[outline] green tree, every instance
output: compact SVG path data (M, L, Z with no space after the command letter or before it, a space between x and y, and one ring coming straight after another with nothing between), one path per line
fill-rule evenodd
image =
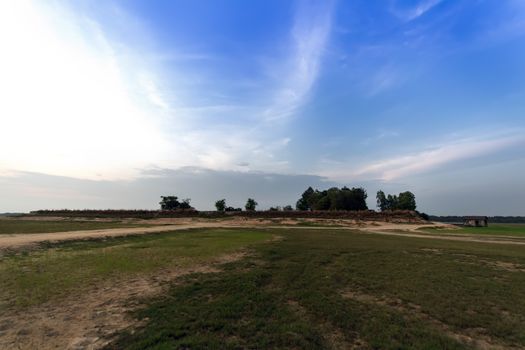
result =
M412 192L408 191L402 192L398 195L394 195L388 194L386 197L384 191L378 191L376 197L377 201L377 205L381 211L390 210L416 210L416 203L415 196Z
M191 205L190 204L191 199L189 198L187 198L183 200L182 201L179 206L179 209L192 209Z
M388 210L387 209L388 205L387 200L385 193L381 190L379 190L376 195L377 205L378 208L382 211Z
M337 210L352 210L356 211L361 210L367 210L368 208L366 203L367 195L367 191L363 188L354 188L350 189L344 186L340 193L341 198L340 201L340 206Z
M351 189L346 186L342 188L333 187L327 190L323 191L314 190L310 187L306 190L298 201L296 206L298 210L364 210L368 209L366 202L367 194L365 189L361 188L353 188Z
M245 209L248 211L255 211L256 207L258 204L254 199L250 198L249 197L245 205Z
M402 210L416 210L416 205L415 196L412 192L408 191L406 191L399 194L398 199L397 209Z
M221 212L225 211L226 207L226 200L224 199L222 199L215 202L215 206L217 210L217 211Z
M283 207L283 211L292 211L294 210L292 206L291 205L287 205Z
M321 194L320 198L314 203L313 208L315 210L329 210L331 207L331 203L330 198L328 195L327 191L322 191Z
M297 201L296 205L296 209L305 211L308 210L312 210L312 205L315 200L314 198L315 196L315 192L312 187L308 187L308 189L302 194L300 199Z
M336 187L332 187L325 191L321 192L322 194L322 198L318 201L322 202L320 206L320 207L324 207L328 205L327 209L332 210L339 210L343 205L343 196L340 189ZM327 210L325 209L318 209L321 210Z
M178 201L178 197L176 196L161 196L161 202L159 203L161 207L161 210L174 210L179 208L181 203Z
M395 195L391 195L390 193L387 197L387 210L397 210L398 204L398 197Z
M229 206L225 208L225 211L228 212L239 212L243 210L240 208L236 208Z

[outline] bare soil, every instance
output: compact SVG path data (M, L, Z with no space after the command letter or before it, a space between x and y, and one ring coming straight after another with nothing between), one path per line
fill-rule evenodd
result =
M133 220L132 223L139 224L158 225L158 226L123 228L45 233L0 235L0 250L7 249L11 250L26 247L31 247L43 242L56 242L68 240L77 240L154 233L201 228L227 228L238 227L255 228L259 227L276 228L286 227L292 229L321 229L344 230L349 229L358 230L364 233L413 237L417 238L436 239L501 244L525 245L525 240L515 237L482 236L471 234L437 234L420 231L423 229L436 228L451 230L456 228L455 226L441 223L413 224L332 219L304 219L308 222L316 224L316 226L303 226L299 224L305 220L298 221L287 219L257 219L242 217L235 217L225 220L214 220L195 218L163 218L151 220Z
M380 306L392 308L405 314L409 314L432 325L436 329L450 337L462 343L477 349L486 350L513 349L515 348L496 343L493 339L484 334L484 329L471 329L466 333L461 333L454 330L449 326L439 320L434 318L422 311L420 306L410 303L404 303L401 299L385 297L379 297L367 294L357 291L352 291L348 290L341 293L344 298L348 298L362 303L380 305Z
M141 276L130 279L113 280L99 285L88 287L82 294L63 300L59 303L55 302L21 311L7 311L0 315L0 349L98 349L103 347L111 341L117 332L127 329L132 330L140 324L132 317L130 312L138 307L143 299L160 294L167 287L167 283L187 274L196 273L215 273L220 271L220 265L240 259L247 254L243 251L219 257L209 264L187 268L174 268L157 272L154 276Z

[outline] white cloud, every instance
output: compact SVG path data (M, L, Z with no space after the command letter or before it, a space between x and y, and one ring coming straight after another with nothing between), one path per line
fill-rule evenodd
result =
M169 75L164 74L162 63L157 58L166 55L153 49L153 39L143 22L120 9L109 6L116 11L114 24L123 39L128 25L133 35L133 47L126 46L127 42L113 40L113 31L72 4L58 1L50 3L27 0L0 3L0 38L3 53L0 57L0 119L1 127L0 148L0 171L14 170L35 172L90 179L129 179L137 176L139 169L155 166L174 168L184 166L198 166L221 170L240 169L239 164L249 162L250 166L241 166L246 170L288 171L288 162L281 156L290 141L285 130L276 127L274 121L291 115L304 103L318 76L321 57L331 29L331 5L306 5L299 8L291 33L292 47L289 59L279 65L287 74L271 89L269 102L240 101L230 95L204 101L201 86L211 82L196 66L188 70L186 66L180 67L170 58ZM253 88L267 90L267 83ZM208 58L212 54L200 53Z
M270 121L290 117L300 106L304 104L318 76L320 68L322 55L325 49L332 27L332 11L333 5L332 1L314 4L310 2L303 2L297 12L294 25L291 32L292 41L290 58L287 63L279 68L285 72L279 77L280 85L277 89L276 95L272 104L264 113L265 119Z
M170 108L169 104L166 102L164 97L157 86L154 80L146 73L140 73L139 76L139 83L144 90L149 101L154 105L164 110L168 111Z
M392 64L388 64L376 70L367 80L364 84L367 90L367 94L369 97L374 96L380 93L399 85L406 78L403 78L398 70Z
M339 169L321 174L332 179L343 180L354 179L364 179L390 181L402 178L408 176L429 171L459 160L465 160L488 155L493 154L501 150L525 144L525 137L520 135L512 134L513 135L498 136L492 137L459 139L422 150L418 152L400 155L363 165L359 167L351 169Z
M378 130L377 134L373 136L365 138L362 143L363 145L367 145L380 141L387 139L396 138L400 136L399 132L394 130L380 129L382 130Z
M394 14L405 21L411 21L416 19L423 15L443 1L441 0L422 0L415 6L411 8L402 10L394 8L392 11Z

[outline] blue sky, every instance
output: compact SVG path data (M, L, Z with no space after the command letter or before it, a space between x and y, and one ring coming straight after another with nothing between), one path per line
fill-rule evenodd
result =
M0 3L0 41L4 47L0 62L0 194L0 211L24 211L42 208L156 207L158 196L171 193L191 199L196 208L211 209L215 199L226 197L232 205L241 206L248 196L256 196L261 206L293 204L305 186L366 186L370 196L369 207L374 208L375 191L381 188L393 192L411 190L416 194L420 210L438 214L525 215L525 2L520 0L250 1L36 1L22 0Z

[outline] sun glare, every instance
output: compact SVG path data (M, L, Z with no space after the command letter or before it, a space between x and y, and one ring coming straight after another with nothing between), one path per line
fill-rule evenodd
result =
M151 115L132 99L132 95L126 86L126 80L129 74L120 66L116 54L95 25L87 20L73 21L72 16L65 8L47 7L24 1L0 2L0 41L3 47L0 59L0 94L1 98L0 111L2 136L0 140L0 168L39 172L86 178L126 178L133 176L132 169L154 162L166 146L163 136Z

